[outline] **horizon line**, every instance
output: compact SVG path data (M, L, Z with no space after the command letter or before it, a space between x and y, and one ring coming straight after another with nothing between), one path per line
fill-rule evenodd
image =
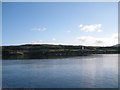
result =
M71 46L87 46L87 45L76 45L68 44L70 45L66 44L68 45L62 44L49 44L45 43L47 44L25 44L13 45L0 45L0 47L3 46L16 46L29 45L58 45ZM109 47L119 45L119 44L120 43L108 46L102 46L92 45L88 45L89 46L100 47Z

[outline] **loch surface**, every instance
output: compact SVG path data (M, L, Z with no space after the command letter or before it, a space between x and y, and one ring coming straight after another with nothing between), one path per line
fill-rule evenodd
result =
M70 57L66 58L48 59L42 59L22 60L3 60L2 63L2 75L3 73L2 80L3 88L117 88L118 86L118 54L95 54L97 55L84 56Z

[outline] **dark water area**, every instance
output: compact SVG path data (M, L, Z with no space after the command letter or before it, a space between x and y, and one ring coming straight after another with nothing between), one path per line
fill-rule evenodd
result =
M3 88L117 88L118 86L118 54L96 54L98 55L84 56L70 57L66 58L48 59L43 59L19 60L3 60L2 63L3 64L2 71L2 84Z

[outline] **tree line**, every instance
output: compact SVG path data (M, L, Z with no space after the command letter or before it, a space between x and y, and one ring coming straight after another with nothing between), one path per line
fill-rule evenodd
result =
M90 46L84 46L78 45L80 46L66 45L53 45L43 44L37 45L39 44L35 45L31 44L27 44L27 45L11 46L2 46L2 58L5 59L35 59L46 58L55 57L70 56L80 56L94 54L108 54L119 53L119 46L115 46L117 45L113 46L106 47Z

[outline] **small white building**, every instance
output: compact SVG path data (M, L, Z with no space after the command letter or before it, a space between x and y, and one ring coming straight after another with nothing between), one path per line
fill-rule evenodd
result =
M82 50L86 49L84 48L86 47L82 46Z

